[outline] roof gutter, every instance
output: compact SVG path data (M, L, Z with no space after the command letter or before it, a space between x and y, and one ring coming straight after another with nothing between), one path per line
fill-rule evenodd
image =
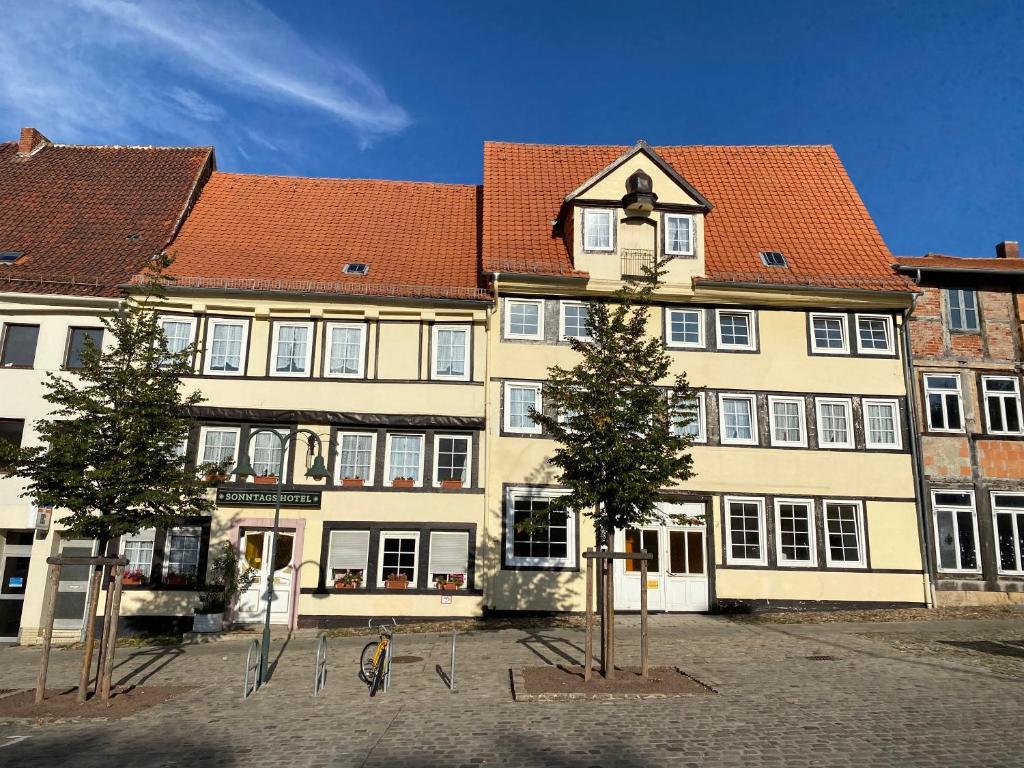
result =
M332 293L309 291L261 290L234 288L206 288L182 286L176 286L172 284L166 288L169 294L207 296L212 294L250 297L301 298L319 300L340 299L370 302L413 304L443 304L449 306L458 306L475 307L488 306L494 302L490 299L461 299L425 297L408 297L389 295ZM130 293L135 292L145 287L139 284L120 284L119 288Z
M920 276L922 272L931 272L965 274L977 274L1024 277L1024 270L1015 270L984 268L951 267L915 266L907 265L896 265L896 271L905 274L914 274L918 275L917 282L920 282Z
M913 291L891 291L856 288L848 288L829 286L817 286L777 283L739 282L733 281L720 281L703 278L695 281L695 285L705 287L753 289L808 293L832 293L853 294L869 296L882 296L902 299L906 301L907 297L915 295Z

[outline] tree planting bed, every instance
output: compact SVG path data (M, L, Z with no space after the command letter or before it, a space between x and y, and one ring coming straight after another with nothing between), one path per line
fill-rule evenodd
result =
M38 705L34 704L35 689L26 689L0 697L0 720L20 719L43 720L72 720L81 718L92 719L119 719L133 714L144 709L164 703L190 690L188 686L146 686L112 690L109 707L97 695L93 695L82 705L76 700L77 688L57 689L47 689L45 701Z
M647 679L640 676L640 667L616 667L616 677L610 680L604 679L596 669L590 682L584 681L582 666L546 665L542 666L512 667L511 672L513 696L516 701L552 701L586 699L595 700L657 698L710 695L716 693L712 688L674 667L650 667Z

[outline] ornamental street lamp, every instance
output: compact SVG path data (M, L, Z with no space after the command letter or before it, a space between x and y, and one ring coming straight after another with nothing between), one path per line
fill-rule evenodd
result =
M278 540L278 533L282 496L282 485L284 473L284 460L286 443L292 438L292 434L283 435L277 430L269 428L261 428L250 432L250 439L261 433L273 434L278 440L282 459L282 463L277 475L277 487L265 600L265 616L261 648L260 669L260 684L266 683L268 675L271 614L271 603L274 597L274 569ZM305 473L306 477L313 480L325 480L329 475L322 453L323 448L321 438L310 429L298 428L293 433L297 436L300 432L309 436L308 446L311 451L316 446L316 454L310 467ZM247 450L243 448L236 466L229 473L238 477L255 476Z

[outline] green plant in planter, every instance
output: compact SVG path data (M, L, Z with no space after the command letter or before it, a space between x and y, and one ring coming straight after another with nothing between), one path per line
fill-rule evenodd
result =
M254 569L249 568L244 573L240 572L238 554L235 547L229 542L223 542L212 562L206 587L199 593L199 604L196 610L196 614L215 614L224 613L228 605L244 590L251 586L258 574Z

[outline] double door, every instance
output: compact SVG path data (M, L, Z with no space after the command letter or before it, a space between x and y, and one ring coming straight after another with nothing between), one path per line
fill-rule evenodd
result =
M645 550L653 556L648 562L647 581L648 609L652 611L683 612L703 612L709 609L709 596L706 548L706 525L702 520L705 508L701 503L659 504L657 516L650 524L617 532L615 540L615 551L634 552ZM639 561L615 560L615 609L640 610L641 573Z
M0 558L0 643L17 642L20 628L28 577L33 535L33 531L8 531L5 535L5 541Z
M255 623L264 621L268 596L270 599L270 618L272 624L288 624L289 620L295 574L294 557L295 533L287 530L279 531L275 548L273 531L264 529L243 529L240 538L240 570L244 572L251 569L253 577L251 584L239 596L235 611L235 621L242 623Z

